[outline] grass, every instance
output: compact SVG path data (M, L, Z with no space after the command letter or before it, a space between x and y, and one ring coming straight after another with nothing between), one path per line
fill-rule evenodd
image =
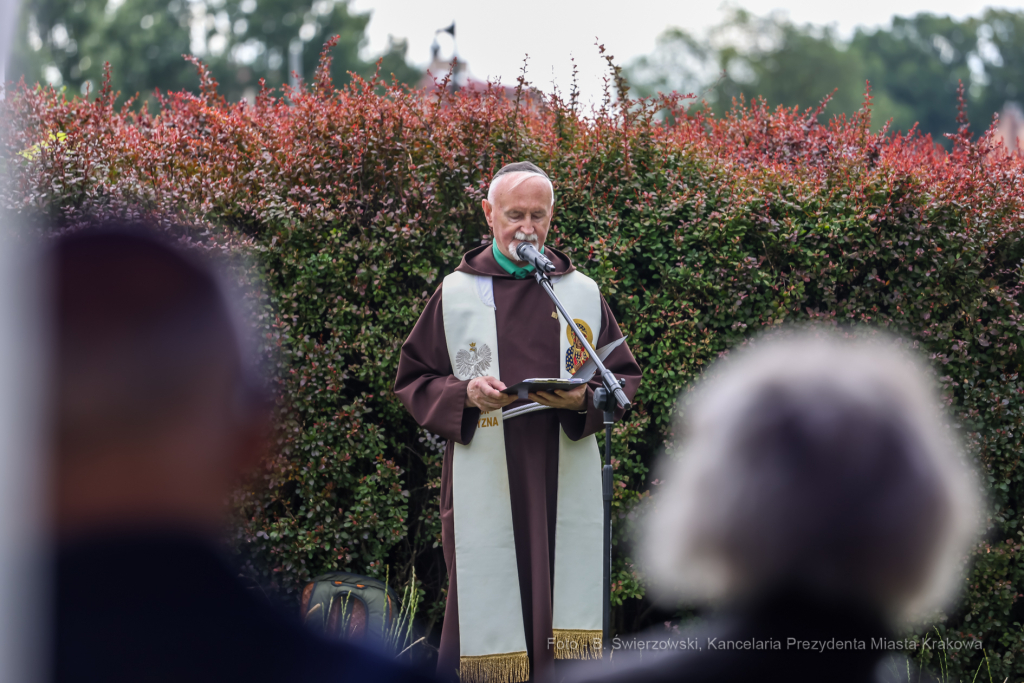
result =
M386 625L384 637L386 647L391 651L396 653L396 658L401 656L407 652L414 646L426 638L422 637L410 644L413 634L413 624L419 603L419 590L417 590L415 568L413 568L411 578L402 593L398 616L390 624ZM389 584L386 577L385 583Z

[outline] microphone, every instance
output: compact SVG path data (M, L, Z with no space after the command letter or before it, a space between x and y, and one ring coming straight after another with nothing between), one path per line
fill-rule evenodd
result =
M544 273L552 272L557 269L552 262L530 243L522 240L515 249L515 255L521 260L533 265L539 272Z

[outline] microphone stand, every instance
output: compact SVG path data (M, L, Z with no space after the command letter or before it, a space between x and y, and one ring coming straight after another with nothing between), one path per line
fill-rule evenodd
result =
M604 511L603 594L603 636L606 648L610 638L611 625L611 614L610 589L612 540L611 503L613 495L613 469L611 463L611 450L612 430L615 419L616 404L621 407L628 408L630 403L623 390L624 380L619 380L607 369L598 355L562 304L554 292L550 278L541 268L535 268L534 277L543 288L598 368L603 386L594 391L594 407L603 411L605 431L605 454L602 472L602 486Z

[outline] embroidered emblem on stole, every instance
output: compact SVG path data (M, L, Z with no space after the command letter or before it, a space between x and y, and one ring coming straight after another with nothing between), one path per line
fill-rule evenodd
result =
M457 366L456 370L460 375L472 378L483 376L486 370L490 367L492 355L489 346L484 343L478 351L475 342L471 342L469 350L461 349L457 352L455 361Z
M571 328L567 324L566 329L566 335L570 345L566 352L565 361L565 367L569 374L573 374L588 360L589 356ZM586 337L587 342L592 346L594 342L593 333L589 325L583 319L574 319L574 321Z

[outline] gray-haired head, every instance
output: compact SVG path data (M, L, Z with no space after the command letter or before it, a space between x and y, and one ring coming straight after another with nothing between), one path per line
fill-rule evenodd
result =
M517 184L532 176L539 176L546 180L551 192L551 203L554 204L554 191L552 182L546 172L530 161L521 161L505 165L495 173L489 186L487 200L493 204L499 188L507 182Z
M643 551L649 574L662 598L708 601L749 596L781 584L801 584L818 594L863 599L896 620L910 618L941 607L957 586L959 563L978 529L980 500L975 482L941 417L939 404L923 366L888 342L843 339L806 330L776 341L763 340L732 355L693 397L678 458L669 463L653 511L647 521Z

